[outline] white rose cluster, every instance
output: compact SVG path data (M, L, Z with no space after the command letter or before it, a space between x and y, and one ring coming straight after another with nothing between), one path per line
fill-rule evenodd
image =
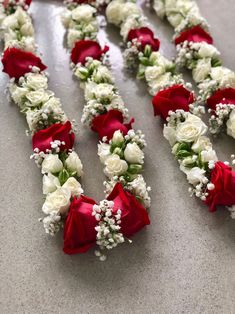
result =
M23 10L21 6L18 6L15 13L11 14L4 18L1 24L4 31L4 37L5 49L8 47L14 47L33 52L35 51L34 30L30 16Z
M88 4L83 4L76 7L71 10L70 9L66 9L61 16L62 24L68 29L67 40L67 44L70 49L72 49L76 41L84 39L95 39L97 35L98 29L98 24L96 20L95 15L97 10L92 6Z
M124 136L119 130L114 132L113 138L107 143L101 142L98 146L98 153L100 160L105 166L104 171L105 175L111 179L115 177L123 176L129 172L135 176L142 168L144 161L144 154L140 145L142 140L138 140L139 135L132 130L129 131L129 135ZM134 136L129 137L132 132L134 132Z
M164 135L172 147L172 152L179 162L181 171L185 173L188 181L193 187L189 189L192 194L194 194L202 200L205 200L208 194L207 189L214 189L208 179L206 169L212 169L215 163L218 159L216 153L212 148L212 145L208 137L205 135L207 131L207 127L200 118L190 113L187 113L181 110L177 110L175 113L171 113L168 119L168 123L164 127Z

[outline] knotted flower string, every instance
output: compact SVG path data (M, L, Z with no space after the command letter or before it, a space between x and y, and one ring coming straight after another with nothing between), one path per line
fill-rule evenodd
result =
M219 162L216 153L212 148L212 144L206 135L207 127L200 118L200 114L204 113L204 107L200 106L196 100L194 93L190 91L191 84L185 83L182 77L176 70L175 64L164 57L156 50L156 47L151 40L146 44L146 35L153 34L144 30L149 26L141 10L135 3L122 0L114 0L107 7L106 11L107 21L121 28L120 32L125 45L124 58L126 67L137 73L137 77L145 80L148 86L150 95L154 96L152 101L155 115L159 115L166 121L163 132L164 135L171 145L173 154L180 164L180 169L185 173L190 184L189 190L191 195L195 195L208 205L210 211L215 211L217 205L221 205L228 206L232 218L235 218L235 181L235 172L225 163ZM133 38L132 34L136 34L137 38Z
M197 101L203 104L206 103L211 114L210 121L210 132L213 134L218 134L224 130L231 137L235 138L235 73L229 69L222 66L222 61L220 57L220 53L213 44L213 39L209 32L209 27L207 21L203 18L197 5L194 0L154 0L154 8L157 14L162 18L166 16L169 22L175 30L175 34L173 39L177 50L176 64L181 67L186 67L192 71L193 78L198 86L200 95Z

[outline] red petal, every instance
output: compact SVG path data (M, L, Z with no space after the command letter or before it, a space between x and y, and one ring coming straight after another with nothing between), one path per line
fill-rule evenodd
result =
M213 44L213 39L210 35L209 33L208 33L202 28L198 25L193 27L192 27L181 33L175 40L175 45L179 44L187 40L187 41L192 42L205 42L209 44Z
M31 72L31 67L34 66L38 67L42 71L46 69L47 67L42 63L41 59L30 52L28 52L15 48L7 48L4 53L3 56L2 60L3 68L3 72L7 73L11 78L13 77L17 79L29 72Z

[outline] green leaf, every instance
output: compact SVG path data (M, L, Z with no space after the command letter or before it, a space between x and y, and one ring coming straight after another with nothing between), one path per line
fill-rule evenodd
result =
M59 176L58 176L61 186L67 181L70 176L68 172L64 167L59 173Z

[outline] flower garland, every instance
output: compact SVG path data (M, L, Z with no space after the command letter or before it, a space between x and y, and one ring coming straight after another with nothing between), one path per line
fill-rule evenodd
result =
M29 128L29 132L32 137L32 144L34 153L31 157L41 169L43 176L43 193L45 196L45 201L42 207L42 211L46 215L42 220L46 233L53 235L62 227L64 219L68 212L71 200L75 197L79 197L83 192L80 184L78 180L82 174L82 164L77 154L73 148L75 136L73 123L69 121L63 109L59 99L55 97L54 93L48 89L48 78L44 71L46 67L39 58L35 55L36 49L33 26L29 14L25 11L30 3L30 1L9 1L0 7L5 16L1 22L5 47L2 59L3 71L8 74L10 78L9 89L10 95L15 104L19 106L20 112L25 115Z
M209 32L209 27L207 22L201 15L199 8L194 0L154 0L154 8L157 14L162 18L166 16L169 22L175 28L174 42L176 46L177 52L176 64L182 67L186 67L192 71L192 75L194 80L198 86L200 95L197 100L202 103L206 103L209 108L211 115L209 122L210 124L210 133L217 134L224 131L230 136L235 138L235 73L229 69L222 66L222 62L220 58L220 54L213 44L213 39Z
M97 11L95 7L88 4L81 4L70 1L62 16L63 24L67 30L67 44L71 51L72 68L75 76L80 80L84 93L86 104L83 110L82 123L90 127L93 131L98 133L100 140L98 147L98 153L101 162L104 166L104 172L108 179L104 183L107 200L100 202L100 206L94 205L93 210L93 215L99 223L95 229L97 232L97 243L101 248L105 247L110 249L123 242L123 236L128 237L150 222L149 221L146 210L150 205L150 198L148 193L151 189L147 186L142 174L144 159L143 147L147 146L141 131L134 131L132 127L133 119L128 122L128 111L114 84L114 80L110 71L105 62L105 53L110 49L106 46L102 49L96 38L99 28L99 24L96 15ZM117 212L110 213L110 207L113 202L112 195L122 200L122 205ZM111 239L112 243L107 244L107 236ZM129 204L126 203L127 195Z
M159 46L140 9L135 3L121 0L114 0L107 6L106 13L108 22L120 27L125 46L124 57L126 66L137 72L137 77L145 80L149 88L150 94L154 96L153 99L154 115L159 115L166 121L163 132L164 135L171 145L173 154L180 164L180 169L185 173L190 184L189 190L191 195L195 195L208 205L210 211L215 211L217 205L226 205L231 213L231 217L235 219L235 172L225 163L218 161L216 154L209 139L206 135L207 127L200 118L204 108L195 101L194 93L189 90L191 84L184 82L181 75L176 72L175 65L164 57L157 51Z
M97 242L101 249L110 249L123 242L124 237L129 237L149 223L148 215L144 207L138 202L134 196L124 189L120 183L114 184L108 197L97 205L94 200L83 195L83 191L78 180L82 173L82 165L80 159L73 149L75 137L74 132L74 123L70 122L62 108L60 100L55 97L53 92L48 90L48 81L45 71L46 67L36 53L32 21L21 1L19 6L15 2L14 10L5 6L1 7L5 15L2 21L2 28L4 32L5 44L5 48L2 59L3 71L9 75L10 79L9 88L10 96L19 107L21 112L25 115L29 128L29 132L32 136L32 144L34 153L31 157L41 169L43 176L43 192L45 199L42 209L46 216L42 219L46 233L53 235L64 226L64 253L71 254L85 252ZM127 133L129 125L123 125L126 131L121 142L111 142L106 144L115 149L121 145L120 149L132 144L135 149L137 141L140 146L144 141L141 134ZM108 171L118 171L117 166L111 159L106 166ZM138 173L133 165L128 163L128 170ZM98 250L99 260L105 260L106 256ZM120 140L121 134L116 133L116 139ZM119 116L116 123L122 122ZM111 118L116 118L115 113ZM105 128L105 120L102 124ZM132 185L130 189L136 188ZM137 175L136 183L139 177ZM8 15L9 9L11 13ZM97 121L98 125L101 121Z

